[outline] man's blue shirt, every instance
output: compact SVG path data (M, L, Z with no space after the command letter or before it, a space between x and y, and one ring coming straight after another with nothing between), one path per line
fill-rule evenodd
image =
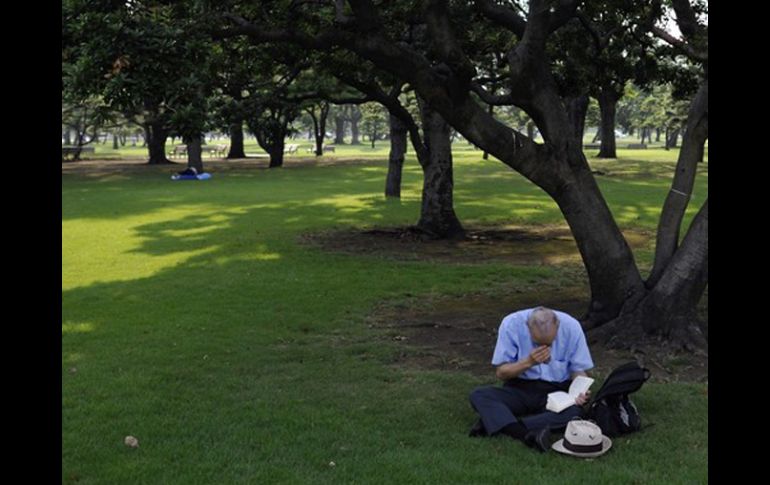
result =
M565 313L553 310L559 321L558 331L551 347L551 358L549 362L536 365L519 375L519 378L533 380L538 379L553 382L561 382L570 380L571 374L578 371L585 371L595 367L592 360L581 325L577 320ZM497 342L492 360L494 367L507 363L514 363L529 356L537 346L533 341L526 321L534 308L523 310L510 314L503 319L499 329Z

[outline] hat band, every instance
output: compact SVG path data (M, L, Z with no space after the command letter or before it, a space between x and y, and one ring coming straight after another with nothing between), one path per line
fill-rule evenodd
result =
M592 445L580 445L574 444L570 442L565 438L563 441L564 448L570 451L577 453L589 453L602 451L602 442Z

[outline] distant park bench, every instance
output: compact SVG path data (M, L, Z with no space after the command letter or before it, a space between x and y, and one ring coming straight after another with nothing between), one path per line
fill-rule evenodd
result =
M204 149L207 150L211 156L218 156L225 157L229 149L229 145L221 144L216 145L208 146Z
M583 147L585 149L600 149L602 145L598 144L584 144Z
M336 153L336 146L334 145L323 145L322 150L323 153L329 152L333 152ZM307 153L311 153L315 151L315 146L313 146L307 149Z
M219 156L223 157L226 156L229 149L229 145L219 144L217 145L206 145L202 146L202 154L207 153L213 157ZM186 145L179 145L174 147L173 147L172 151L168 153L170 157L181 157L186 156L188 151Z
M174 146L171 152L169 152L169 157L174 157L179 156L179 157L188 155L187 154L187 146L185 145L177 145L179 146Z
M72 146L62 146L62 159L74 158L75 154L79 152L80 154L87 153L94 153L96 149L92 146L84 146L80 147Z
M627 145L627 149L647 149L647 145L643 143L639 143L641 144L629 144Z
M295 144L290 144L285 146L284 151L285 154L293 154L297 152L299 145Z

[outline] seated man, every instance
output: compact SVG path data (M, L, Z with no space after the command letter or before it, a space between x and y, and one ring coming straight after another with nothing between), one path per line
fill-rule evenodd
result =
M565 427L568 421L583 414L581 406L587 402L589 393L580 394L576 404L557 414L546 410L547 396L550 392L568 390L571 380L593 367L593 363L580 322L565 313L541 307L517 311L505 317L500 326L492 363L496 368L496 377L505 383L502 387L488 386L475 389L470 396L471 405L481 417L471 430L470 436L489 436L497 434L505 434L543 452L550 448L550 430Z

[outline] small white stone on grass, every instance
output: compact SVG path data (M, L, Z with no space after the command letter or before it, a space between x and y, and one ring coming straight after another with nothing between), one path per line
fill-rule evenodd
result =
M126 436L124 440L124 444L129 447L134 448L139 448L139 444L138 439L132 436Z

